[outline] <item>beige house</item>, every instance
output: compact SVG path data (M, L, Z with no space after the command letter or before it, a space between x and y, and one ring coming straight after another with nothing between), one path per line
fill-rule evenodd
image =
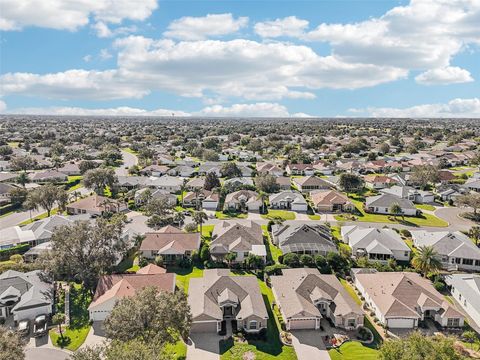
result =
M225 199L224 206L224 210L235 211L242 211L246 210L251 211L259 211L260 207L262 206L262 202L257 192L249 190L240 190L235 192L228 194Z
M210 333L218 332L221 330L223 321L237 320L237 329L242 329L247 332L255 333L267 328L268 318L268 314L256 277L252 276L231 276L229 269L209 269L204 271L202 278L191 278L189 284L188 301L192 315L192 321L191 332Z
M346 329L354 329L363 325L364 316L362 311L335 276L322 274L317 269L304 268L282 270L282 276L271 276L272 290L278 306L286 325L286 330L303 329L319 329L321 319L329 319L338 327Z
M347 196L335 190L319 190L311 193L311 200L313 204L315 209L319 212L348 212L352 211L356 208L350 200L349 200Z
M146 233L139 250L142 257L149 259L155 259L156 256L161 256L164 262L168 264L186 258L190 258L193 252L198 250L200 246L200 233L186 233L179 229L169 225L162 228L157 232Z
M442 327L455 328L461 328L464 324L464 316L445 300L443 296L433 286L429 280L422 277L418 273L406 272L379 272L373 271L369 273L356 273L355 278L355 285L365 299L365 303L374 311L376 316L382 324L389 328L413 329L419 327L419 322L430 319Z
M98 195L95 194L67 205L66 210L69 215L82 214L101 215L105 212L111 212L115 213L128 211L128 208L126 204L113 199Z
M314 190L325 189L329 189L331 185L322 179L316 176L303 176L305 177L293 178L293 182L296 187L302 192L309 192Z

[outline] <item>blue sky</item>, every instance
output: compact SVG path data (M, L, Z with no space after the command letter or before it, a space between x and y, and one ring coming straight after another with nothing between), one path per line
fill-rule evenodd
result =
M480 117L480 88L477 80L480 76L480 6L476 0L358 1L236 1L84 0L80 1L44 0L3 0L0 5L1 52L0 57L0 112L5 113L147 115L258 116L313 116Z

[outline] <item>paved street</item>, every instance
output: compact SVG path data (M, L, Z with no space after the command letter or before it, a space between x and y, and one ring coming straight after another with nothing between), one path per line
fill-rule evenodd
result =
M468 231L471 227L476 225L475 223L469 220L463 218L458 215L462 213L473 211L473 209L468 208L446 207L437 209L434 213L436 216L448 222L450 229L453 229L463 231Z
M121 150L121 151L123 158L123 165L120 167L115 169L115 174L118 176L127 176L128 174L128 168L134 165L138 164L138 157L135 155L131 153Z
M219 353L219 345L220 337L215 334L203 334L192 334L189 340L189 344L187 344L187 360L217 360L220 358Z
M291 331L292 337L292 343L294 348L297 355L298 360L330 360L330 357L326 349L324 344L318 331L310 330L297 330L295 331Z

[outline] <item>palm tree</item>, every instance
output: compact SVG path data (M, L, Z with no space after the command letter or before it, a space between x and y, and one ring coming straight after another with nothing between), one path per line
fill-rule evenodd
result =
M195 195L195 209L198 210L199 208L199 204L198 199L201 192L202 194L202 189L198 187L195 187L193 191Z
M474 239L475 244L478 246L478 243L480 239L480 226L474 226L469 230L468 235L473 239Z
M233 252L229 252L225 257L226 261L227 259L228 265L230 268L232 263L237 258L237 254Z
M394 203L390 206L389 211L390 213L394 215L394 218L396 221L397 215L402 214L402 218L403 216L403 212L401 207L398 203Z
M202 234L203 224L205 220L208 220L208 216L202 211L195 211L192 216L192 218L195 223L200 226L200 234Z
M261 200L262 204L262 212L265 213L266 213L266 201L268 198L268 194L263 191L259 191L259 194L257 199Z
M81 195L82 194L78 191L73 191L71 194L71 196L73 196L76 202L78 199Z
M417 252L414 256L412 260L412 264L414 268L421 272L424 277L426 277L428 273L434 272L438 272L441 267L441 262L439 258L438 254L435 249L431 246L420 246Z
M25 172L21 172L23 173L20 173L16 180L17 180L17 183L21 184L23 188L25 188L25 184L29 182L30 180L27 173Z
M188 184L188 179L184 178L182 183L180 187L181 195L181 205L183 208L184 204L184 194L187 189L188 189L187 182Z

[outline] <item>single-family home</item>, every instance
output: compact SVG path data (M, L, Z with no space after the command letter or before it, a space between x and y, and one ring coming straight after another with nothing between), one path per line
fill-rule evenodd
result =
M466 314L474 321L477 328L480 328L480 274L450 274L443 277L449 289L452 296L461 307ZM475 325L470 323L470 325Z
M364 177L365 186L368 188L376 190L383 189L393 185L396 184L396 180L384 175L369 174Z
M480 192L480 179L478 178L470 178L472 179L468 179L463 186L472 191L479 192Z
M166 176L156 177L153 176L148 178L146 185L159 189L166 190L172 193L175 193L180 191L183 183L183 179L179 177L164 175Z
M187 187L192 190L196 188L203 189L205 184L205 178L193 178L187 182Z
M221 163L215 162L207 162L199 166L198 173L199 175L204 176L208 173L211 172L216 173L217 177L221 177Z
M149 259L154 259L158 256L161 256L165 264L171 264L186 258L190 258L193 252L199 250L201 241L200 240L200 233L186 233L179 229L172 226L166 226L155 232L146 233L139 250L142 257Z
M347 196L335 190L319 190L310 192L310 197L316 211L321 212L350 212L355 210L354 204L349 200Z
M66 174L60 172L55 170L47 170L39 172L34 172L30 174L29 173L29 178L32 182L37 183L44 183L48 182L57 183L66 182L68 178Z
M256 278L252 276L231 276L229 269L208 269L203 272L203 278L190 278L188 297L188 302L192 316L191 333L210 333L221 332L222 324L236 319L238 329L250 333L257 333L267 328L269 316Z
M286 167L286 171L288 175L295 175L310 176L314 175L315 170L311 164L288 164Z
M242 211L246 210L251 211L259 211L262 205L262 202L258 193L254 191L250 190L240 190L235 192L227 194L224 204L224 210L231 211Z
M381 189L380 192L382 193L394 195L398 197L410 200L415 203L419 203L421 204L434 202L434 196L433 192L420 190L409 186L403 186L395 185L389 188Z
M210 244L210 252L213 259L217 261L223 261L228 253L235 253L237 257L232 261L236 263L241 263L251 254L259 256L266 260L266 250L263 239L263 231L258 223L251 221L242 221L224 221L220 224L215 226L212 235L212 240Z
M69 204L66 207L67 212L69 215L82 214L97 215L97 216L101 215L106 212L115 213L120 212L124 212L128 211L127 205L123 202L95 194L92 195Z
M170 168L164 165L160 165L152 164L140 170L140 174L148 176L152 176L159 177L165 175L169 169Z
M293 182L296 187L302 192L309 192L313 190L325 189L329 189L330 188L330 184L329 184L322 179L316 176L304 176L306 177L293 178Z
M284 170L277 165L273 163L267 162L257 162L256 167L257 173L260 175L264 175L269 174L277 177L282 176L283 176Z
M341 231L343 241L351 247L353 256L357 257L367 257L369 261L387 262L390 259L407 262L410 260L411 250L405 243L397 232L391 229L367 228L359 226L353 225L351 226L342 226Z
M432 246L438 254L444 268L448 270L457 270L480 271L480 250L466 235L459 231L436 231L417 230L411 231L414 247L427 246Z
M67 163L65 163L62 167L58 168L58 172L62 173L68 176L77 176L81 174L81 172L78 164L71 162Z
M185 165L180 165L178 166L173 168L167 171L167 174L173 176L177 176L186 177L184 178L192 177L196 172L197 171L193 168Z
M148 269L144 268L140 269L136 274L122 274L102 275L99 280L97 286L93 299L88 308L90 321L103 321L109 316L116 303L123 298L133 296L146 287L155 287L160 291L171 292L175 292L175 273L166 273L164 269L154 265L149 265ZM159 269L152 268L154 266Z
M290 177L279 176L275 178L276 182L279 187L280 190L290 190L291 188L291 181Z
M367 197L365 203L365 209L367 212L381 214L399 215L412 216L417 216L419 210L415 206L412 201L407 199L401 198L397 196L389 194L382 194L380 195ZM399 205L401 209L401 214L391 214L390 209L393 204Z
M231 178L224 181L224 186L238 187L245 186L252 186L253 188L254 184L252 178L242 177L233 177L235 178Z
M175 206L177 203L177 197L173 194L166 190L158 189L143 188L135 192L134 199L136 205L139 206L149 202L150 200L155 199L163 199L171 206Z
M41 274L41 271L37 270L24 273L12 270L8 270L0 274L0 317L5 319L13 315L13 321L28 320L33 320L36 316L44 314L48 315L52 313L53 299L53 285L45 281Z
M319 269L303 268L283 269L281 276L271 276L272 291L278 307L286 325L286 330L310 329L319 330L322 319L329 319L337 327L351 330L363 326L364 320L363 312L336 277L331 274L320 274Z
M293 211L302 212L306 212L308 208L308 204L303 195L296 191L290 190L286 190L279 193L269 195L269 204L272 209L288 209Z
M10 203L11 197L11 192L16 189L16 186L10 184L4 183L0 183L0 205Z
M198 195L194 192L188 192L184 195L183 202L183 207L193 207L198 209L201 208L207 210L216 210L218 206L219 200L219 194L211 191L206 190L202 190Z
M464 316L458 311L435 289L430 281L413 272L372 272L368 273L356 273L355 278L355 285L365 299L365 302L382 324L388 328L413 329L418 327L420 322L430 319L436 322L439 326L449 328L462 328L464 323Z
M338 251L332 237L330 229L323 225L318 224L312 225L305 223L300 224L277 224L272 226L272 237L273 243L279 247L284 254L289 253L306 254L315 255L317 254L325 256L330 252L338 252Z

